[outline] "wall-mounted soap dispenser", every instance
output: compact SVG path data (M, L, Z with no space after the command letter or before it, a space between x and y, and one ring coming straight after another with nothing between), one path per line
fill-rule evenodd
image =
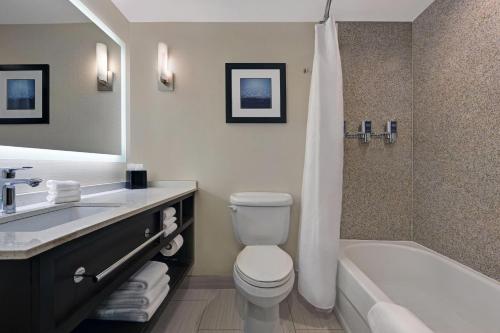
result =
M366 120L362 121L360 129L360 139L362 143L369 143L371 139L372 131L372 122L369 120Z
M386 125L385 138L385 142L389 144L393 144L396 142L397 134L397 121L393 120L389 121L388 121Z

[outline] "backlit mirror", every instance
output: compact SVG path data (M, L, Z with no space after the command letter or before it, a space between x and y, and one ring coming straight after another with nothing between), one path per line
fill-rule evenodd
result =
M1 0L0 8L0 146L33 148L114 155L123 155L123 111L124 105L122 79L123 46L101 29L68 0Z

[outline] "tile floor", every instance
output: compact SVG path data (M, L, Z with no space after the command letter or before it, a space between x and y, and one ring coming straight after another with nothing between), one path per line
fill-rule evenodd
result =
M239 312L239 300L234 289L179 289L156 326L153 333L243 333L243 321ZM292 292L286 301L282 303L280 307L281 327L282 333L344 333L341 326L333 313L329 314L319 313L313 310L300 300L296 292Z

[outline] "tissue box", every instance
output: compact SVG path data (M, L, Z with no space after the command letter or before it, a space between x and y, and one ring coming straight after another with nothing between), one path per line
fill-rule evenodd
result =
M126 188L129 189L144 189L148 187L147 184L147 171L145 170L127 170L126 173Z

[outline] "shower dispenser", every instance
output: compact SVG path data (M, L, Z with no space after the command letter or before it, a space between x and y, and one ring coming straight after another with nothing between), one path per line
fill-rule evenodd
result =
M358 132L352 133L347 131L346 123L344 120L344 137L347 139L358 139L361 143L366 144L370 142L372 138L377 138L384 139L384 142L388 144L395 144L397 137L397 121L393 120L388 121L385 126L385 131L382 133L373 133L372 128L372 122L369 120L364 120L361 124Z

